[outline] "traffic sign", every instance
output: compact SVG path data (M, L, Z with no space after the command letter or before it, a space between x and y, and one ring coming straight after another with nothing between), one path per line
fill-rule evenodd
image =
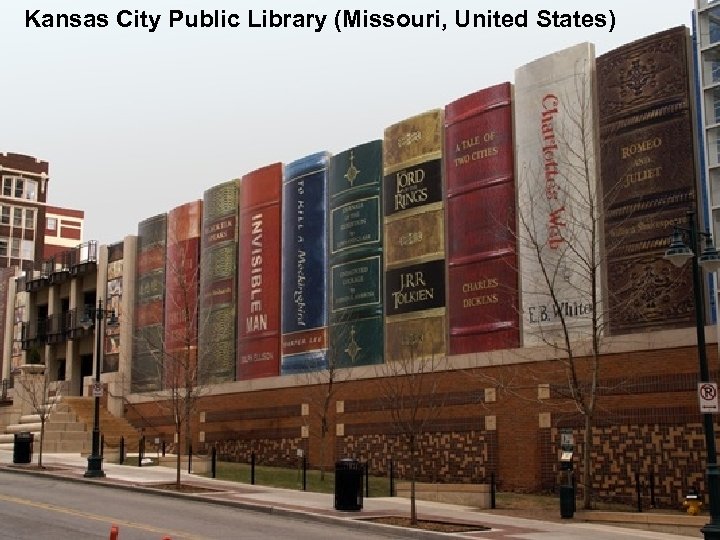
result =
M92 387L92 396L95 397L102 397L103 395L103 386L101 382L93 382Z
M700 382L698 385L698 394L701 413L718 413L720 409L718 401L718 387L717 383L705 382Z

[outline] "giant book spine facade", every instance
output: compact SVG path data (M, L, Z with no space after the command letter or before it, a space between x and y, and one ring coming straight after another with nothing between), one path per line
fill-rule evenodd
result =
M517 69L515 79L515 136L518 194L518 245L524 345L540 344L561 345L566 340L589 339L603 326L603 309L601 305L601 268L598 237L601 231L596 151L598 141L595 90L595 58L593 44L583 43L549 55Z
M686 28L679 27L647 37L614 50L597 59L601 146L601 166L604 197L604 240L607 263L607 296L610 332L617 334L643 332L648 330L692 326L695 322L690 265L678 269L662 258L675 225L687 227L687 211L697 211L695 154L688 55L689 36Z
M105 298L105 307L120 321L127 321L127 316L123 311L123 292L124 242L119 242L108 246L106 291ZM103 362L102 373L115 372L119 371L121 346L123 348L128 346L121 338L121 329L120 324L112 325L107 324L105 328Z
M329 153L322 152L307 156L286 165L283 182L282 229L282 344L281 374L293 374L327 369L327 326L328 322L327 279L328 256L327 241L327 193Z
M445 250L442 158L443 110L432 110L390 126L384 131L383 159L385 299L385 362L418 357L443 357L446 353Z
M512 87L509 82L473 93L450 103L445 110L445 161L447 234L449 354L461 354L519 347L519 306L516 237L516 212L512 104Z
M346 367L383 363L383 296L382 292L383 272L382 243L382 141L378 140L353 147L332 157L330 164L329 193L330 233L330 315L328 365L332 367Z
M200 260L200 233L202 222L202 201L197 200L177 207L168 214L166 277L165 322L165 357L163 373L166 388L180 389L185 388L187 383L196 384L195 378L198 347L197 347L199 307L198 302L199 294Z
M142 221L138 226L136 269L135 328L131 375L131 387L133 392L158 391L162 385L162 370L164 351L164 315L167 214L161 214Z
M231 381L235 379L236 349L237 339L236 326L238 218L238 180L231 180L208 189L204 194L203 203L203 223L201 243L200 316L198 321L199 331L199 374L202 382L211 383Z
M282 163L275 163L247 174L242 179L240 190L240 224L238 277L239 281L238 324L239 339L238 349L237 376L238 380L280 375L280 311L281 203L283 168Z

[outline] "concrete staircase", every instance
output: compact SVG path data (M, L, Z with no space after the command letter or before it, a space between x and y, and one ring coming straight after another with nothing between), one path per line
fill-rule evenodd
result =
M106 451L119 449L120 437L124 437L125 452L137 451L139 440L139 432L127 420L112 415L105 407L100 406L100 430L103 437ZM94 418L94 397L64 397L61 408L66 406L76 417L78 422L86 426L85 440L86 446L80 452L89 453L91 449L91 436Z
M35 441L39 441L41 426L41 414L27 414L20 416L18 423L8 425L4 433L0 435L0 449L13 450L14 444L14 437L16 433L25 432L29 432L33 434ZM46 423L46 437L47 435L47 423L61 399L60 395L48 399L48 401L45 405Z
M94 415L94 397L59 397L50 399L47 405L48 415L46 419L43 447L43 453L74 453L89 454L91 450L91 437ZM105 443L105 450L118 449L120 437L124 437L126 451L137 451L139 436L137 430L124 419L115 417L101 406L100 411L100 427ZM5 434L0 434L0 448L10 450L14 448L14 433L29 431L34 435L33 452L39 451L40 429L40 414L30 414L21 417L19 423L7 426Z

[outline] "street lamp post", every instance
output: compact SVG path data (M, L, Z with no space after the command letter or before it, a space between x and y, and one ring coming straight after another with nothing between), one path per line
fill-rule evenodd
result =
M87 321L87 327L93 325L92 321L94 318L95 348L95 375L93 392L94 396L94 416L92 436L92 453L87 457L88 462L87 469L84 474L84 477L91 478L97 478L106 477L102 467L102 457L100 449L100 408L101 386L101 381L100 377L103 335L103 323L106 317L110 316L114 321L115 315L114 310L109 311L103 308L102 300L98 300L98 305L94 310L90 310L84 319L83 327Z
M696 227L694 212L688 212L689 229L676 228L669 248L664 257L678 267L683 266L689 257L692 261L692 279L695 309L698 357L699 363L699 383L705 383L710 382L710 378L706 350L704 322L704 308L701 265L709 271L716 271L720 265L720 256L717 251L712 245L709 233L699 232ZM703 425L706 448L706 472L711 522L701 529L706 540L720 540L720 472L718 468L713 413L703 413ZM699 257L696 254L699 248L699 236L703 236L706 241L706 246ZM689 233L691 248L685 245L682 235L683 230Z

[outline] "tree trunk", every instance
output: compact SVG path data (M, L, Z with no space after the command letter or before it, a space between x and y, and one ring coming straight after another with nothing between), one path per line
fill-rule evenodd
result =
M42 454L44 438L45 424L45 417L41 414L41 422L40 439L39 443L38 462L38 468L43 468L42 461Z
M323 434L321 435L320 446L320 481L323 482L325 481L325 435Z
M591 463L592 435L593 419L591 415L587 414L585 416L585 429L582 460L583 466L582 478L583 490L583 509L587 510L591 509Z
M176 484L178 488L181 486L181 462L182 450L180 440L181 442L181 428L179 424L176 424L176 435L177 439L176 452Z
M410 453L410 472L411 486L410 494L411 512L410 519L411 525L417 525L416 494L416 445L414 436L411 436Z

